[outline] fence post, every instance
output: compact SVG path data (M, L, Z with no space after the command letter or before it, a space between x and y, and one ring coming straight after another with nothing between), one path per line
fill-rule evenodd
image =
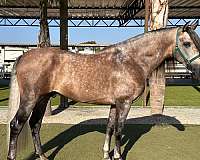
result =
M152 74L149 79L150 95L151 114L162 114L163 112L164 104L165 86L165 63L162 63ZM168 0L150 0L151 5L150 18L150 29L153 30L166 27L167 23L168 15Z

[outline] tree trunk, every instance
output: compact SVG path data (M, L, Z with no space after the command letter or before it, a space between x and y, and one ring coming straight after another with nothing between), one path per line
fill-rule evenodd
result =
M40 32L38 37L39 43L38 42L38 47L49 47L50 45L50 38L48 25L47 16L47 0L41 0L40 3Z
M60 48L63 50L68 50L68 25L67 21L68 15L68 0L67 1L65 0L60 0ZM65 108L68 107L68 98L64 97L65 96L60 95L60 106L61 108Z
M40 3L40 32L38 38L39 44L38 42L38 47L42 48L43 47L49 47L50 45L50 38L48 25L47 16L47 0L41 0ZM51 106L51 102L49 99L49 102L48 102L45 114L46 116L51 115L52 110Z
M164 105L165 86L165 63L163 63L153 72L149 79L150 93L150 97L151 113L154 114L161 114L163 113ZM151 0L151 4L150 23L150 29L153 30L154 30L167 27L168 11L168 0Z

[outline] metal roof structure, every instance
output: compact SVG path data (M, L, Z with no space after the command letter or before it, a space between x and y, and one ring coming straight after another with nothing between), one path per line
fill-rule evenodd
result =
M144 0L90 0L68 0L68 18L71 19L122 19L122 17L127 18L125 19L130 18L131 15L127 15L127 11L131 14L135 14L135 10L139 11L144 8ZM0 17L15 18L39 18L40 14L39 5L39 1L37 0L20 0L16 1L12 0L3 0L5 1L0 4ZM49 4L48 11L48 18L51 19L59 19L59 3L56 4L50 5ZM141 13L139 16L141 17ZM132 13L129 12L131 11Z
M119 19L123 18L125 19L140 18L144 18L144 6L145 0L68 0L69 19L98 19L96 18L105 19ZM19 18L25 17L26 18L37 18L40 16L39 5L39 0L0 0L0 17ZM200 18L200 0L169 0L169 18ZM59 3L50 5L49 4L48 15L49 18L59 18Z
M140 20L144 19L145 13L145 0L69 0L65 2L68 3L68 20L71 20L73 26L73 20L116 20L120 22L119 24L124 24L129 21L134 19L135 20ZM40 16L40 11L39 7L40 1L38 0L0 0L0 23L7 21L7 24L13 25L18 22L9 22L9 19L17 19L20 21L26 19L33 19L38 20ZM169 19L200 19L200 0L169 0ZM54 4L49 4L48 9L48 19L53 20L59 20L59 3L52 3ZM85 21L90 25L95 26L94 22ZM28 24L30 23L26 20L23 22ZM55 2L57 0L49 0ZM29 22L33 24L36 22ZM6 23L2 24L6 25Z

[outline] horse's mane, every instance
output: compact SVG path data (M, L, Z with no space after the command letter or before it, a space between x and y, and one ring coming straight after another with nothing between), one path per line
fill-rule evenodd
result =
M142 34L139 34L135 36L121 42L119 42L115 44L110 45L106 47L99 51L100 52L104 51L108 49L110 49L114 47L116 47L122 44L124 44L130 41L135 41L143 37L144 35L144 33L140 33Z
M117 44L110 45L106 47L99 51L99 53L119 46L125 44L129 42L133 42L138 40L145 36L151 36L153 34L157 34L161 32L167 32L172 29L176 28L178 27L171 27L169 28L163 28L151 31L146 33L142 33L128 39L121 42L115 43Z

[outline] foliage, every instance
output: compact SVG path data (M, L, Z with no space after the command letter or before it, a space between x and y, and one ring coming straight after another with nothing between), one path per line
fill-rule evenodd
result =
M79 44L97 44L96 41L86 41L88 42L83 42Z

